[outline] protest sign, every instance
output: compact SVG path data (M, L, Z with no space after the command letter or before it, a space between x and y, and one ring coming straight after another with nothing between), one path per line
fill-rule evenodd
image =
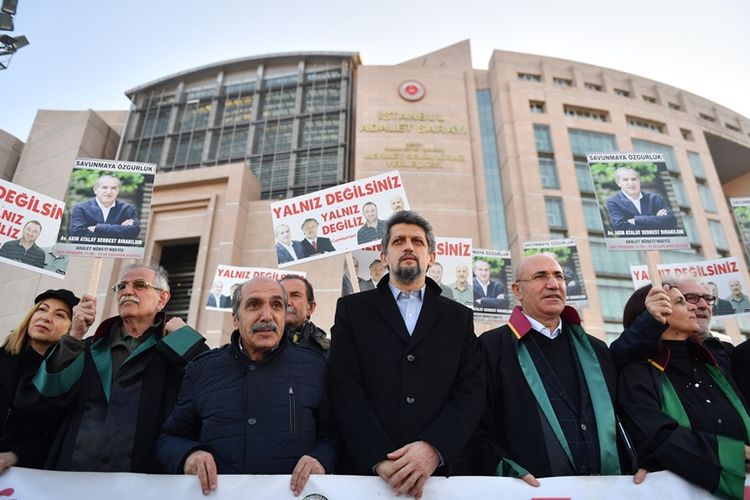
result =
M708 292L718 298L712 306L712 313L715 318L722 318L750 312L750 304L747 293L748 286L744 282L736 257L729 258L683 263L657 265L658 272L663 280L688 276L698 279L706 285ZM633 284L636 289L651 283L650 275L646 265L630 265Z
M473 272L472 289L474 316L478 319L507 321L512 311L513 303L513 296L511 287L512 277L512 270L510 252L506 250L473 249Z
M601 153L586 155L599 205L608 250L638 250L683 249L690 247L665 160L661 153Z
M306 277L306 273L301 271L282 271L277 269L250 267L242 267L223 265L218 265L213 282L212 286L207 295L206 304L206 309L228 312L232 312L232 297L236 288L241 284L251 279L263 276L276 280L290 274Z
M0 262L61 279L64 278L68 263L68 258L57 254L53 249L62 218L64 203L60 201L7 181L0 179Z
M525 256L529 256L541 253L548 253L553 255L561 267L565 278L566 290L566 302L569 304L583 304L587 303L587 297L580 260L576 243L571 239L565 239L563 240L552 240L544 241L524 242L523 247Z
M152 190L156 168L156 164L125 162L95 159L76 159L71 175L65 200L65 209L55 248L58 254L92 257L106 257L139 259L143 257Z
M436 237L436 260L427 273L442 289L441 295L454 300L472 308L473 293L471 284L472 250L472 240L468 238L458 238Z
M750 198L730 198L731 205L735 218L741 240L744 245L745 251L750 259Z
M634 484L632 476L579 476L542 478L538 487L533 488L516 478L474 476L430 477L424 485L424 498L432 500L471 500L485 498L498 498L524 500L534 499L619 500L651 500L657 498L708 500L715 498L710 492L689 483L669 471L649 472L647 479L640 484ZM141 500L162 500L166 498L177 498L183 500L198 500L206 498L201 491L197 477L192 475L73 472L50 471L11 467L2 475L2 493L18 500L53 498L60 500L131 500L134 496ZM210 498L217 500L244 498L264 499L313 500L352 498L363 500L399 499L388 484L379 477L352 476L325 474L312 474L298 498L290 488L290 475L235 475L219 474L217 480L217 489L211 492ZM745 499L750 495L750 479L745 479Z
M391 171L386 173L293 198L272 203L271 209L279 268L299 263L337 255L379 243L384 233L385 220L394 212L410 208L398 171Z
M355 250L351 252L358 284L359 291L365 291L374 289L381 278L388 273L388 269L382 264L380 257L381 249L381 245L379 244L373 246ZM355 292L351 282L345 261L343 270L341 296L348 295Z

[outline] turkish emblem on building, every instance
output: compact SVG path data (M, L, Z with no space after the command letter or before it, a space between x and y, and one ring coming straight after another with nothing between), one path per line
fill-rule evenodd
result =
M419 82L414 80L408 80L403 82L399 86L399 94L402 99L409 101L414 102L419 100L423 98L425 94L425 89L423 85Z

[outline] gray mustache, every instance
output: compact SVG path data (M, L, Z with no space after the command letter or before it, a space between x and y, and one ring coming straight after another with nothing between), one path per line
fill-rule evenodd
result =
M124 296L119 299L118 304L118 305L122 305L128 302L131 302L135 304L140 304L140 300L137 298L133 296Z
M266 322L259 322L255 324L251 327L252 332L265 331L269 331L277 332L278 328L275 322L270 321Z

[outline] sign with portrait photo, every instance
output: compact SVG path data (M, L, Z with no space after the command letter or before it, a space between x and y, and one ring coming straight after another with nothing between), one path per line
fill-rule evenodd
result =
M744 246L746 254L750 259L750 198L730 198L730 202L741 240Z
M0 262L61 279L64 278L69 258L56 254L54 247L63 214L63 202L7 181L0 179Z
M235 290L238 286L247 281L259 277L267 277L274 280L278 280L287 275L297 275L302 277L306 277L306 273L301 271L282 271L277 269L250 267L243 267L224 265L218 265L211 288L208 292L206 297L205 308L209 310L232 312L232 298Z
M380 243L384 232L385 220L396 211L410 209L400 175L396 170L386 173L285 200L271 203L271 212L279 267L286 267L297 263L310 261L341 254Z
M750 313L750 302L748 298L748 285L744 281L736 257L685 263L665 264L658 264L657 269L663 281L672 278L678 278L682 276L689 276L700 280L706 287L708 292L716 298L712 308L713 316L717 318L729 317L737 315ZM633 284L636 289L651 283L647 265L635 265L630 267Z
M507 321L512 311L513 306L512 277L512 270L510 252L506 250L480 249L473 249L472 269L474 278L471 278L473 299L472 306L475 312L474 317L478 319L492 321L496 320Z
M542 253L552 254L560 265L564 274L566 291L566 303L573 305L587 303L587 297L583 276L579 254L575 241L571 239L565 239L561 240L556 240L524 242L523 246L524 250L524 256L529 256Z
M608 250L638 250L685 249L690 247L670 176L664 157L659 153L601 153L586 155L599 205Z
M65 202L65 208L55 250L62 255L139 259L143 258L147 227L147 223L156 168L156 164L126 162L96 159L76 159L69 182Z

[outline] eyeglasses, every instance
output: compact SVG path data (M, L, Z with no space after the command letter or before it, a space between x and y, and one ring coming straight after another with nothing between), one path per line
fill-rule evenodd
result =
M541 273L536 273L529 278L525 279L518 279L514 280L518 283L521 282L526 282L530 281L538 283L544 283L548 282L550 278L554 278L558 283L565 283L565 277L563 273L551 273L539 272Z
M140 279L138 279L131 281L123 281L119 282L112 286L113 292L118 293L122 291L130 284L134 290L145 290L149 288L153 288L159 291L162 291L162 288L156 286L144 280Z
M712 305L716 301L716 297L712 295L708 294L702 294L704 295L693 293L687 293L682 295L688 303L696 304L702 299L707 303L705 304Z

